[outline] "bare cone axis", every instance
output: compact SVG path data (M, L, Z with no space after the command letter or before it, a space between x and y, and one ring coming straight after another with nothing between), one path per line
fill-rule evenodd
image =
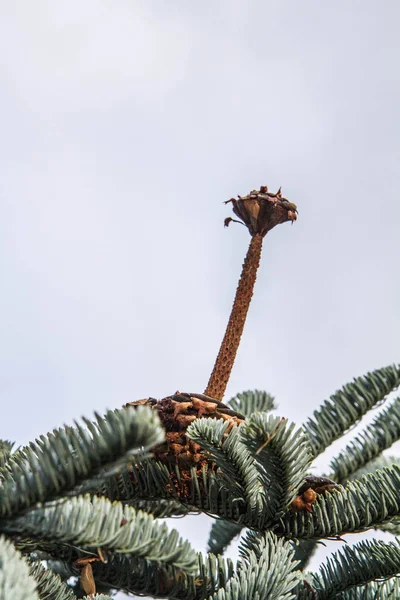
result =
M231 222L239 222L245 225L252 236L237 289L233 306L223 340L204 395L221 401L225 393L241 338L252 296L259 266L263 239L268 232L277 225L289 221L293 223L297 218L297 206L282 196L281 189L275 194L269 192L267 186L261 186L259 190L253 190L247 196L229 199L226 203L232 203L233 211L240 221L228 217L225 221L225 227Z
M245 417L222 402L234 363L252 297L261 255L263 239L270 230L279 224L297 220L297 206L282 196L280 188L277 193L269 192L267 186L261 186L259 190L252 190L249 194L228 200L237 219L229 217L225 219L225 227L232 222L239 222L247 227L251 237L249 246L244 262L234 301L225 334L206 389L204 394L177 392L160 400L150 398L129 402L126 406L148 405L157 411L166 432L166 441L154 449L155 458L169 467L171 483L179 497L184 497L192 493L187 486L182 484L180 477L184 474L188 482L192 480L191 469L195 466L199 471L210 462L210 456L186 435L187 428L198 418L222 419L229 422L224 434L229 435L230 429L244 421ZM175 469L178 465L180 472L179 478Z
M256 234L251 239L249 247L243 265L242 271L229 320L221 346L205 392L205 395L218 400L222 400L227 386L236 356L254 289L258 269L260 262L263 240L262 234Z

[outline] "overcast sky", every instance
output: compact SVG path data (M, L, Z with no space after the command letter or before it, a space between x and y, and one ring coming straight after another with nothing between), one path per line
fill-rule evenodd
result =
M255 295L226 397L248 388L265 389L277 397L280 414L300 423L325 398L353 377L399 360L400 152L399 3L395 0L321 2L314 0L183 2L76 0L54 2L20 0L2 3L0 25L1 88L0 105L0 389L2 408L0 436L22 444L66 421L146 396L162 397L177 390L203 392L224 331L249 237L243 226L222 227L231 209L223 201L266 183L274 191L282 185L284 195L299 206L298 222L279 226L267 235ZM206 537L199 531L198 547Z

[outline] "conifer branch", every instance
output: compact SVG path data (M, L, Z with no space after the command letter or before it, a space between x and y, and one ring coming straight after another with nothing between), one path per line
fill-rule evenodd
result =
M313 504L313 513L305 512L298 513L288 512L280 521L274 530L277 534L289 538L295 538L318 539L339 537L347 533L360 532L384 523L395 517L400 516L400 468L395 465L380 472L372 473L362 478L362 481L353 481L348 483L346 488L342 488L324 496L318 495L317 501Z
M344 594L351 593L356 586L363 586L374 581L394 577L400 572L400 550L399 539L394 542L385 543L378 540L361 542L352 548L346 546L339 552L334 553L332 557L327 559L320 568L318 573L313 574L311 584L318 600L331 600L352 597ZM376 591L376 585L371 589Z
M92 596L86 596L82 599L85 600L113 600L110 596L103 594L96 594Z
M35 580L30 574L29 564L26 561L14 547L12 543L0 535L0 591L1 597L5 600L39 600L39 596L36 590L36 584Z
M208 551L213 553L215 555L222 555L234 539L239 536L243 528L242 525L234 523L221 519L216 519L212 525L208 541Z
M0 440L0 469L5 466L8 461L12 451L12 449L14 445L13 443L7 440Z
M268 598L268 600L287 600L294 597L293 592L299 580L300 574L295 570L298 563L293 558L293 549L290 543L280 540L270 532L260 535L250 531L242 541L239 550L242 560L235 575L228 581L223 594L213 596L213 600L224 598L228 600L233 600L237 598Z
M400 468L400 457L392 456L393 455L387 456L382 454L373 460L367 463L349 475L348 481L361 480L363 476L385 468L390 467L396 464Z
M11 456L6 466L0 469L0 480L2 480L2 493L0 499L0 516L11 516L41 501L59 497L85 481L85 486L91 488L98 487L101 481L141 452L149 449L164 439L164 434L157 415L145 406L137 409L125 409L117 411L110 411L103 417L97 416L95 423L84 419L87 429L79 425L56 430L33 443Z
M116 553L109 555L107 563L99 562L92 563L94 577L97 585L120 590L137 595L143 595L174 600L203 600L224 587L236 571L231 560L209 554L203 557L200 553L197 557L197 566L193 574L179 569L167 563L155 564L137 556ZM71 565L76 555L72 549L60 546L54 546L52 552L57 555ZM70 569L71 575L76 575L75 571Z
M182 540L176 530L168 531L167 525L156 522L152 516L127 506L123 506L120 502L112 503L108 499L85 496L57 502L51 505L32 509L22 516L2 521L0 525L0 529L7 534L18 535L39 540L36 548L46 548L46 540L86 549L104 548L109 552L125 553L159 563L164 562L189 572L193 571L197 563L196 555L187 542Z
M400 365L392 365L374 371L362 377L356 378L353 382L348 384L331 396L330 400L325 401L319 410L314 411L314 418L309 418L303 427L308 435L314 457L318 456L331 444L340 437L361 419L361 417L385 399L387 395L400 385Z
M109 478L102 489L102 493L111 500L117 500L134 505L145 498L173 500L182 504L184 511L196 512L201 511L209 514L236 521L243 519L246 512L246 506L244 498L234 497L224 475L216 471L212 464L203 465L200 469L193 467L188 470L184 470L175 465L175 469L171 473L165 464L158 461L149 460L135 466L131 471L122 471L117 475Z
M235 496L251 502L254 495L254 487L257 481L257 470L254 465L254 460L243 443L241 435L242 426L231 428L231 423L220 420L212 420L203 418L195 421L190 425L187 431L188 437L197 443L210 454L210 458L221 470L221 476L225 483ZM230 432L226 433L230 427Z
M190 512L189 508L177 500L160 498L156 500L149 500L141 499L143 500L132 501L130 505L134 508L150 514L156 519L162 518L179 517L186 515Z
M46 569L39 561L30 564L30 574L35 580L40 600L76 600L76 596L59 575L50 569Z
M238 394L229 400L228 405L237 412L243 414L246 418L255 412L269 412L277 408L274 398L268 392L257 390L249 390Z
M297 208L278 192L271 195L266 186L231 201L234 213L250 231L251 239L225 335L205 394L177 392L158 401L152 398L130 403L122 411L109 411L104 417L56 430L12 454L12 443L0 440L0 596L14 600L72 600L86 594L85 600L110 600L114 590L175 600L376 600L400 598L400 543L365 542L332 556L316 574L302 574L319 541L373 528L400 534L400 461L381 454L400 438L400 397L386 409L332 461L333 477L346 488L327 478L307 474L311 461L347 431L400 384L400 364L384 368L358 378L334 394L298 431L285 420L266 414L275 407L273 396L258 390L240 393L224 405L222 401L242 334L254 288L264 236L276 225L297 219ZM239 545L241 559L236 565L214 554L196 555L188 544L156 518L202 512L220 518L213 524L208 545L213 552L221 553L244 527L250 529Z
M307 439L301 430L294 431L294 424L289 425L286 420L263 413L254 413L247 421L242 430L242 440L254 457L259 474L259 480L263 486L265 494L265 507L262 519L258 524L258 529L263 529L276 520L286 511L303 481L311 461L311 457Z
M333 459L330 465L332 472L330 476L338 482L343 483L354 473L379 456L385 450L391 447L400 437L400 397L398 397L387 409L383 411L357 436Z
M304 539L300 539L293 542L294 555L294 559L299 562L297 568L302 571L306 569L310 561L314 555L318 547L318 543L314 540Z

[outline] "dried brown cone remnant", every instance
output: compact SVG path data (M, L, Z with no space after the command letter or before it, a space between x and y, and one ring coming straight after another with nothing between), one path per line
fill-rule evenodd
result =
M324 494L332 492L335 489L340 489L340 486L335 482L327 477L307 476L304 482L299 489L297 495L293 500L291 504L291 510L294 512L301 512L306 511L312 513L312 504L316 501L319 494Z
M166 441L154 449L154 457L169 466L178 465L182 470L195 465L199 466L208 462L208 456L202 453L199 445L191 440L186 435L187 428L195 419L203 417L222 419L230 422L226 432L227 435L232 427L244 421L244 416L234 411L229 407L218 401L201 394L191 394L178 392L159 401L150 398L129 403L125 406L137 406L143 404L151 406L158 414L166 432Z
M269 193L267 186L261 186L259 191L254 190L244 197L239 196L237 200L233 198L226 203L232 202L234 213L239 217L240 221L230 218L225 219L225 227L231 222L240 222L246 225L252 237L246 257L244 262L231 313L224 337L212 372L206 389L205 394L219 400L223 398L239 345L250 303L252 297L261 255L263 238L276 225L289 221L294 222L297 218L297 206L282 197L280 188L276 194Z

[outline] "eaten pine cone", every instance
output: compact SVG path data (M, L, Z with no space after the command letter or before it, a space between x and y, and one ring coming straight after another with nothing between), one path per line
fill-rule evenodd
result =
M177 464L179 467L186 468L197 465L202 462L207 462L207 456L201 451L201 447L186 436L187 427L196 419L203 417L221 419L229 422L226 432L227 435L232 428L244 421L245 417L221 402L201 394L178 393L159 400L152 398L145 399L127 403L125 406L147 405L156 410L166 431L166 441L154 449L154 458L170 466Z
M245 225L252 236L259 234L263 237L273 228L277 225L289 221L295 221L297 218L297 206L282 196L281 189L276 193L269 192L267 186L261 186L259 190L254 190L245 196L238 196L238 199L232 198L224 203L232 202L233 208L233 212L239 217L240 221L230 218L225 219L225 226L228 226L230 222L239 222Z

